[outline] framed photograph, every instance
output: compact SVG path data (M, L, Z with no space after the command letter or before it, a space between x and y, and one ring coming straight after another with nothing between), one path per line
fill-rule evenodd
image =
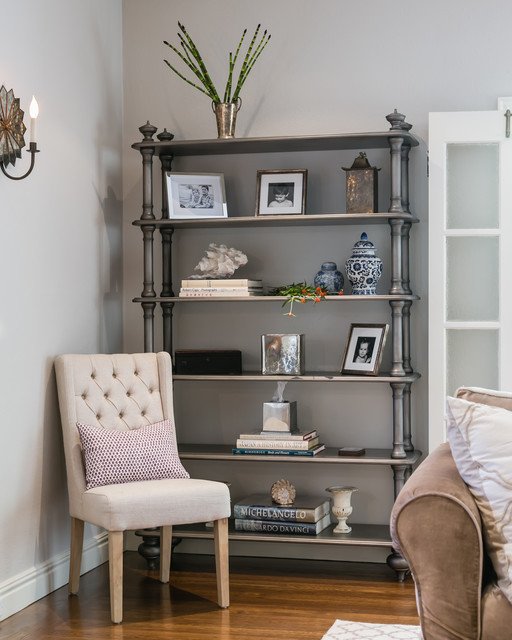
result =
M257 170L256 216L267 215L296 214L305 214L307 183L307 169L296 169L292 170Z
M176 219L221 218L227 217L227 211L224 180L223 174L217 173L198 173L194 174L175 172L166 172L167 195L169 218Z
M342 366L341 374L371 375L375 376L378 375L384 346L389 326L386 324L351 324Z

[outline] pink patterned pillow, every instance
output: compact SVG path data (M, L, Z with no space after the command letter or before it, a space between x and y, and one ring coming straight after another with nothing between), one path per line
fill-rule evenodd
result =
M86 481L86 489L113 484L169 478L189 478L189 475L182 465L175 447L171 423L168 419L160 422L131 430L121 431L94 426L81 423L77 423L85 463Z

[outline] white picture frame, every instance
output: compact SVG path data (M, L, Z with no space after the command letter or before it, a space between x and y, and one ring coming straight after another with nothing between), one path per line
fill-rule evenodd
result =
M223 218L228 217L225 191L224 177L223 173L204 173L166 172L168 215L170 219L186 219Z
M257 170L257 177L256 216L269 215L290 215L305 214L307 183L307 169L293 169L291 170Z
M352 375L378 375L386 338L390 326L386 324L356 324L351 324L344 355L341 373Z

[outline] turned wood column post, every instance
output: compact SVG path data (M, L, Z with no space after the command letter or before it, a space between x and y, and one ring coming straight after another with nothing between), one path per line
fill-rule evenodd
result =
M402 263L401 267L402 283L403 292L408 295L412 294L410 287L409 262L410 258L409 252L410 236L411 222L407 221L403 221L403 224L401 228L401 259Z
M386 118L391 125L390 130L394 134L389 139L391 158L391 195L389 212L396 213L409 213L409 191L408 162L410 146L403 135L403 132L407 132L413 127L409 123L405 122L405 115L401 114L395 109L392 113L387 115Z
M392 264L391 287L389 293L392 295L404 295L405 293L403 282L403 257L402 253L403 245L403 234L402 230L405 223L404 223L403 219L396 219L394 218L389 220L389 224L391 229L391 252Z
M410 312L412 301L404 301L403 312L403 327L402 331L403 339L403 368L405 373L409 374L413 372L410 357Z
M140 149L143 166L143 199L141 220L148 221L156 219L153 212L153 192L152 175L153 157L155 150L153 136L158 129L148 122L138 129L143 135L143 145ZM146 298L155 298L153 264L153 242L155 225L145 225L142 227L143 239L143 289L141 297ZM156 303L150 300L146 300L141 303L144 317L144 352L154 351L154 311Z
M161 298L173 297L174 293L172 285L172 238L174 230L171 226L162 226L160 229L162 240L162 289ZM162 207L162 220L166 220L170 219L169 215L167 181L167 172L171 171L172 167L173 155L169 153L160 153L161 169ZM160 303L162 311L163 333L163 349L169 353L172 358L172 318L174 303L168 300L164 300ZM157 136L161 142L168 142L172 140L174 136L165 129L162 133Z
M389 303L392 309L392 359L391 376L402 376L406 375L403 364L404 363L403 346L403 311L406 303L402 300L391 300Z
M402 203L402 146L405 138L397 136L389 139L391 158L391 195L389 212L394 213L403 213L404 211Z
M392 458L399 459L406 457L406 451L404 445L404 390L407 383L401 382L394 382L389 384L391 385L393 394L393 449L391 455Z
M410 452L414 451L414 447L412 442L411 423L411 382L405 384L404 390L403 409L404 438L404 448L406 452Z
M401 179L402 201L403 212L410 213L409 190L409 160L410 144L404 143L401 149ZM408 130L413 126L408 124L407 124Z

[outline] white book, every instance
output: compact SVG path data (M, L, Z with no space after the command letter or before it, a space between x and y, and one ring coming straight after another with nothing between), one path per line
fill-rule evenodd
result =
M307 450L312 448L317 445L319 441L319 437L315 437L308 440L271 440L249 439L244 439L238 438L236 442L236 447L240 448L269 449L282 449Z
M262 293L262 288L244 287L217 287L213 288L203 287L181 287L180 292L231 292L249 292Z
M237 297L258 296L262 296L263 292L245 291L247 290L241 291L232 290L230 291L219 291L215 290L205 291L191 291L181 290L178 297Z
M181 287L214 287L212 288L221 287L255 287L262 288L262 279L186 279L181 280Z
M313 429L308 431L281 432L265 431L259 431L246 433L242 433L237 437L240 439L269 440L282 440L299 441L311 439L317 436L317 431Z

